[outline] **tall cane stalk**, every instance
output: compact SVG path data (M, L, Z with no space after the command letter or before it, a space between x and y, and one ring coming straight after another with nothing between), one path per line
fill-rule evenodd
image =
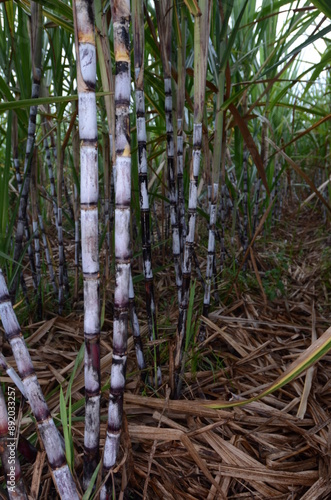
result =
M175 174L175 159L174 136L172 118L172 95L171 72L171 34L173 7L173 0L156 0L155 4L161 51L161 57L163 69L165 100L165 113L166 123L167 145L166 151L167 158L168 189L170 205L170 217L172 233L172 246L179 305L181 301L182 283L182 274L180 256L180 244L179 229L177 207L177 196Z
M178 200L178 215L180 242L180 251L182 257L184 244L186 235L185 212L184 185L183 179L184 169L184 126L185 118L184 114L185 102L185 98L186 56L186 34L187 20L184 5L182 5L181 10L180 30L178 30L178 40L177 63L178 78L177 83L177 178Z
M130 261L131 257L130 242L130 214L131 192L131 156L129 110L131 89L130 66L130 0L111 0L114 37L114 49L116 66L115 79L115 153L116 157L115 168L115 276L113 337L113 351L110 386L107 433L105 443L103 462L103 472L104 476L115 464L119 447L123 408L123 396L125 384L127 353L128 314L129 306ZM104 499L111 496L111 478L102 488L100 498Z
M65 458L59 433L52 418L35 373L34 368L14 311L12 305L4 277L0 268L0 316L6 335L6 337L10 344L16 361L18 371L24 385L25 392L36 420L40 435L43 442L52 472L55 483L61 498L65 500L79 500L75 484Z
M207 317L209 312L213 271L216 267L215 258L215 237L217 214L217 208L219 188L219 182L222 159L222 147L224 135L224 114L222 107L224 101L225 79L225 72L227 61L225 57L226 49L226 41L228 21L232 10L233 1L228 3L226 11L223 13L220 8L219 17L219 23L221 27L219 38L219 43L217 47L219 63L218 83L218 92L216 102L214 145L212 169L211 203L210 202L209 223L208 250L206 274L206 282L203 307L203 315ZM221 193L222 197L222 205L221 210L225 216L224 196L225 182L225 176L222 172L221 180L222 179ZM221 254L221 265L224 265L224 222L222 219ZM205 327L201 325L200 335L203 335Z
M32 157L35 138L37 106L31 106L29 115L28 134L24 165L24 181L21 193L17 226L15 239L14 256L14 261L17 262L19 261L22 248L23 235L26 222L26 216L30 183ZM33 59L32 63L33 71L32 99L38 98L40 90L41 74L42 44L43 31L42 22L42 11L41 6L35 2L31 2L31 17L33 45ZM11 287L10 294L13 303L15 298L19 273L17 273Z
M180 305L177 333L177 341L175 359L175 368L177 377L176 386L176 396L179 397L181 386L181 382L179 379L183 355L183 349L185 345L187 312L188 307L191 276L192 253L194 248L198 192L198 181L200 166L200 162L202 143L202 126L205 97L208 42L209 36L210 16L211 0L199 0L200 15L195 16L194 29L194 112L192 165L191 163L189 195L187 233L185 241L183 264L183 280L182 299Z
M146 139L147 141L145 111L144 80L144 44L145 46L144 31L143 0L133 0L133 28L134 50L135 72L136 117L138 145L138 164L139 186L139 195L142 233L143 263L143 269L145 282L146 302L146 306L149 336L151 341L157 340L157 323L153 276L151 248L150 221L150 212L148 192L147 162ZM154 363L156 364L155 377L155 385L160 387L162 380L160 361L159 346L154 346Z
M95 90L96 80L96 57L94 23L94 4L85 0L75 0L73 4L77 69L77 82L79 113L80 159L81 174L80 179L82 265L84 284L84 327L85 349L85 422L84 445L84 467L83 488L87 488L99 460L100 408L100 315L99 292L99 260L98 237L98 188L97 123Z

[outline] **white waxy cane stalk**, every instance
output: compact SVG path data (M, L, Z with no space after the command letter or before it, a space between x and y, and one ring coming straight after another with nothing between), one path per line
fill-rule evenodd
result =
M0 315L3 326L14 355L20 377L23 383L26 396L30 404L31 410L35 417L39 431L48 459L52 472L53 478L61 498L65 500L75 500L79 498L75 485L64 455L60 436L52 418L38 381L35 373L34 368L14 311L12 305L4 277L0 269Z
M115 465L119 447L123 408L123 398L126 370L130 272L130 261L131 257L130 242L130 214L131 192L131 157L129 112L131 88L130 61L130 0L111 0L114 37L114 49L116 66L115 77L115 167L114 171L115 199L115 280L114 303L113 340L113 353L110 385L107 433L105 443L103 462L103 476ZM111 477L102 488L100 498L102 499L111 498Z
M81 230L82 265L84 284L84 326L85 348L85 399L84 467L83 488L87 488L99 460L100 408L100 315L99 292L99 261L98 238L98 195L97 123L95 90L96 80L96 56L94 22L94 7L92 1L84 0L75 0L73 4L76 52L77 56L77 80L79 115L80 162Z
M180 238L177 209L177 199L175 167L175 155L174 136L172 118L172 93L171 70L171 33L173 5L173 0L155 0L155 6L160 42L164 81L165 103L165 111L167 144L166 150L167 158L168 192L170 207L170 217L172 233L172 248L175 271L176 283L178 294L178 302L181 303L182 279L182 275L180 253Z

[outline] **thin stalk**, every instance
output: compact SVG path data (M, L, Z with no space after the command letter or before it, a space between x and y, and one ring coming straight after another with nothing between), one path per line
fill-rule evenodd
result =
M96 81L96 54L94 24L94 4L83 0L74 0L73 5L76 55L77 73L77 84L79 111L79 122L81 181L80 190L81 214L82 250L82 265L84 284L84 323L85 357L84 367L85 381L85 421L84 444L84 464L83 487L87 488L99 460L100 408L100 324L99 269L98 228L98 167L97 144L98 139L95 89Z
M227 42L227 34L228 22L232 9L231 1L228 5L226 15L224 15L222 3L219 1L220 5L213 11L219 15L214 21L215 25L219 30L218 35L219 40L217 45L219 62L218 85L219 90L217 94L215 116L214 147L212 166L212 177L210 210L209 215L208 252L207 258L206 277L206 284L204 296L203 315L208 317L211 297L211 287L216 266L215 249L215 243L217 212L218 195L219 191L219 180L221 177L221 190L222 198L221 214L225 215L224 198L225 176L224 168L221 169L223 152L225 140L224 127L224 114L222 107L224 102L225 82L225 74L227 62L225 57ZM224 224L222 224L222 234L220 239L221 245L221 266L224 265L224 255L225 251L224 244ZM202 324L200 328L200 336L204 336L206 327Z
M48 173L50 184L51 190L51 194L53 205L53 210L56 228L58 227L57 201L57 197L53 170L48 139L49 138L45 137L43 143L45 152L46 164L48 169ZM46 126L43 127L44 135L46 131Z
M144 48L145 44L144 31L143 0L133 0L133 31L134 47L136 102L136 115L138 146L138 165L140 214L142 235L143 265L143 270L145 283L146 301L146 307L149 337L152 342L157 340L157 324L152 261L150 223L150 211L148 191L147 160L146 140L147 142L145 111L144 80ZM159 346L154 346L154 366L156 363L155 382L156 387L160 386L162 382L162 377L160 365L160 359Z
M211 0L202 0L198 3L202 15L195 17L194 28L194 112L192 163L190 174L189 200L188 209L188 230L185 241L183 264L183 280L182 299L180 305L177 333L177 341L175 359L175 369L177 377L176 384L176 397L179 397L181 389L181 382L178 377L181 371L183 351L186 340L186 325L191 276L191 268L192 252L194 247L198 192L198 181L200 166L200 162L202 143L202 125L204 109L206 82L207 57L209 34Z
M31 170L31 164L35 138L37 106L31 106L29 115L28 134L24 165L24 180L20 199L18 219L15 239L14 256L14 261L18 262L20 258L22 247L24 229L26 222L26 218ZM41 6L35 2L31 2L31 28L33 43L32 42L33 50L33 81L31 98L34 99L39 97L41 77L42 41L43 34L42 19L42 11ZM15 300L19 272L17 273L11 287L10 294L13 304Z
M183 180L184 166L184 125L185 119L184 115L185 99L186 55L186 35L187 19L184 5L182 5L181 10L180 30L178 34L177 65L178 78L177 83L177 179L178 201L178 218L179 224L180 246L181 255L183 255L183 251L186 234L185 211L184 186Z
M110 258L110 233L109 210L110 182L110 149L109 134L104 130L102 133L102 138L103 148L102 152L103 156L104 183L104 211L103 216L104 224L106 229L105 242L105 267L104 271L105 283L108 283L109 278Z
M64 175L62 178L62 183L66 201L67 203L67 208L69 212L69 216L71 220L74 220L74 213L73 206L70 194L69 193L67 183L65 182Z
M32 246L30 242L31 241L31 237L29 223L28 214L26 214L26 218L24 226L24 231L25 239L27 243L28 250L28 254L30 266L32 276L32 280L35 293L37 294L38 292L38 287L36 275L36 270L35 263L34 254Z
M158 240L159 245L160 244L162 240L161 231L159 225L156 209L155 199L152 204L153 214L154 215L153 222L156 229L157 236Z
M248 247L248 242L249 238L248 233L248 164L248 154L245 149L243 157L243 235L244 239L243 250L243 255L245 255ZM245 270L247 266L246 261L243 266L243 270Z
M37 172L37 155L35 154L32 162L31 177L31 203L32 223L34 246L35 262L36 274L38 293L40 292L41 272L40 247L39 235L38 220L37 197L37 182L36 178Z
M17 117L16 113L13 114L12 129L12 139L13 161L14 165L18 191L19 195L21 195L22 185L22 179L20 171L20 164L18 156L18 128ZM22 271L20 274L20 280L24 297L28 308L30 304L28 296L27 288ZM35 283L35 276L32 268L33 283ZM29 244L29 251L30 249L30 242Z
M62 447L60 436L52 418L35 373L34 368L14 311L12 305L4 277L0 268L0 315L7 339L10 343L17 366L32 412L35 416L39 432L44 445L55 483L61 498L65 500L74 500L79 499L75 484L65 458Z
M146 381L146 365L144 357L142 339L141 339L139 323L138 317L136 312L134 294L133 282L132 277L132 273L130 272L129 297L129 312L134 341L136 356L139 369L141 373L142 380Z
M225 225L226 203L226 198L225 194L226 188L225 181L223 181L221 185L220 209L221 228L220 261L220 268L221 276L223 271L224 267L226 251L225 246Z
M79 276L80 252L80 222L79 218L80 210L79 193L77 185L75 181L74 186L74 210L75 232L75 275L74 298L75 302L78 300ZM72 138L73 162L74 167L76 174L77 180L79 177L79 163L80 149L79 142L79 133L74 126Z
M108 128L108 139L105 137L106 133L106 129L103 130L103 142L104 146L103 150L104 158L104 215L106 231L105 279L107 284L109 277L110 257L111 249L111 232L113 228L114 210L114 183L113 166L114 162L113 139L115 132L115 118L114 95L114 80L112 72L112 64L108 33L107 11L102 6L103 2L100 0L95 0L95 17L97 29L96 32L96 42L102 85L104 92L109 92L109 95L104 96L105 110L107 116Z
M260 195L261 185L261 179L260 177L256 179L255 188L255 198L254 205L253 224L253 228L252 233L254 236L257 227L259 208Z
M172 232L172 248L175 271L176 283L178 294L178 302L181 303L182 297L182 275L180 253L180 243L177 204L177 197L175 167L175 157L174 138L172 118L172 94L171 71L171 32L173 8L173 0L156 0L155 5L157 21L159 33L164 82L165 100L165 115L166 123L167 145L166 149L167 157L168 192L170 207L170 220Z
M62 215L62 188L63 166L63 157L61 147L61 125L59 120L57 126L56 148L57 170L57 216L58 226L57 224L58 238L59 264L58 269L58 293L59 308L58 310L60 316L63 312L64 296L64 253L63 238Z
M130 214L131 192L131 158L129 113L131 89L130 66L130 0L111 0L114 40L114 49L116 66L115 81L115 153L116 157L115 168L115 280L114 303L113 340L113 352L110 385L107 434L105 442L103 462L103 476L115 465L119 446L122 422L123 404L126 371L130 271L131 250L130 245ZM111 498L111 477L102 488L100 498L102 499Z
M41 232L41 233L44 249L46 260L53 289L55 296L58 292L57 287L55 280L55 275L49 248L44 225L42 216L39 211L38 217L39 225Z

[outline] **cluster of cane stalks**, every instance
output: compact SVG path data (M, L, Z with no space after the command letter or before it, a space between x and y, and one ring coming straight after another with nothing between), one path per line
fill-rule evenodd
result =
M174 337L174 377L170 381L171 397L180 398L188 344L187 337L192 272L196 272L203 285L203 315L207 318L213 297L218 300L217 288L228 265L238 262L244 269L256 235L280 219L285 202L296 196L295 185L300 179L323 205L326 220L330 212L328 110L308 100L325 92L315 81L326 66L327 56L308 70L298 63L303 49L323 36L326 41L331 28L325 21L330 9L316 0L316 9L298 8L289 0L282 29L277 26L280 6L265 0L257 11L255 0L157 0L145 3L141 0L78 1L54 2L6 2L1 5L0 90L4 102L0 104L3 166L1 173L1 266L6 274L0 273L0 317L18 366L19 376L1 359L1 364L29 402L45 448L56 486L61 498L80 498L63 450L62 441L52 419L40 387L13 308L21 289L28 308L31 302L30 277L38 317L43 318L44 289L55 296L59 314L63 313L67 297L78 299L80 271L83 277L85 360L85 415L83 491L92 487L100 458L100 340L101 308L110 280L114 276L112 356L107 433L103 453L101 498L112 498L112 470L117 462L122 422L127 355L128 322L132 324L138 365L143 381L157 389L162 386L162 362L158 334L157 305L153 268L153 245L172 248L173 283L177 290L178 320ZM145 284L147 325L153 360L151 370L146 362L135 305L132 255L142 252L142 273ZM196 249L200 212L208 224L206 269L201 269ZM8 442L8 421L3 396L0 392L0 441ZM64 244L64 235L74 243L75 259L71 263ZM16 493L27 498L17 462ZM316 28L301 45L294 41L313 24ZM132 241L132 219L139 228L139 237ZM324 165L313 170L314 160L322 153ZM306 151L307 136L314 146L312 154ZM303 91L296 83L304 78L309 82ZM49 245L51 232L57 245ZM200 337L206 334L201 324ZM75 51L76 65L71 63Z

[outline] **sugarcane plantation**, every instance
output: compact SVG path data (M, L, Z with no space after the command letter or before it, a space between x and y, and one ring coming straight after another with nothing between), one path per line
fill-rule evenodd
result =
M331 8L328 0L4 0L0 2L0 422L0 497L12 499L215 499L314 500L331 498L329 475L331 399L331 127Z

